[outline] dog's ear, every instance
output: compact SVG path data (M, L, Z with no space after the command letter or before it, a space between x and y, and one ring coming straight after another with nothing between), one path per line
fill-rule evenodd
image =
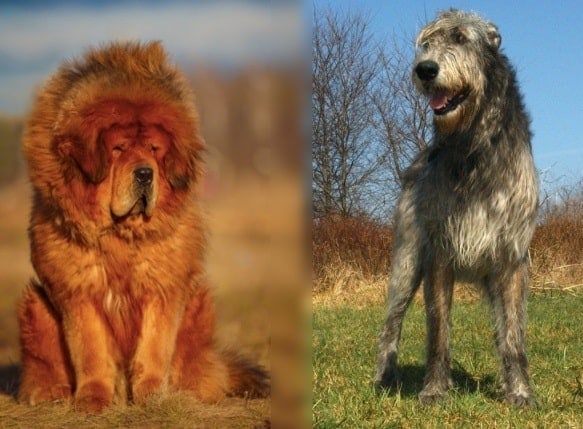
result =
M164 155L163 161L166 178L172 189L177 191L186 190L198 180L202 166L202 157L205 146L204 140L199 132L197 115L195 111L185 110L180 106L152 103L150 107L141 114L142 120L146 123L153 124L162 139L167 150ZM187 100L181 100L187 103L191 102Z
M90 135L80 136L62 136L57 139L57 150L62 157L69 159L71 167L76 168L89 182L97 184L101 182L107 177L110 165L110 160L105 146L98 133L91 133Z
M487 35L488 43L497 50L500 47L501 43L501 36L498 29L496 25L489 23L488 26L487 31Z
M173 143L169 151L164 158L165 169L168 180L173 189L178 190L186 189L195 178L196 164L195 166L196 159L192 156L179 150L176 144Z

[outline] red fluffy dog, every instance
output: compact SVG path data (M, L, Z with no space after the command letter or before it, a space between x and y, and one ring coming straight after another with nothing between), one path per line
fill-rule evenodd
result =
M267 395L270 385L263 369L234 354L219 351L213 343L214 315L211 298L202 280L202 255L204 240L194 191L199 172L203 143L199 135L198 118L187 83L177 69L170 65L160 44L113 44L89 52L80 60L64 64L40 92L24 132L24 151L34 192L30 229L32 262L38 277L27 289L19 308L23 365L19 400L32 404L47 401L73 399L76 408L88 412L100 412L115 400L141 402L150 395L168 389L188 389L203 401L216 401L229 394Z

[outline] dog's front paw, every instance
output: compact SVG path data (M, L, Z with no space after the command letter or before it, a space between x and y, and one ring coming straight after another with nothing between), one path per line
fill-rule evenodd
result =
M74 405L76 410L90 414L96 414L102 412L111 405L113 393L113 389L107 387L104 383L97 381L87 383L80 387L75 395Z
M157 393L161 390L163 383L162 378L154 376L150 376L142 379L134 384L132 389L132 393L133 401L137 404L143 404L148 398Z
M374 382L375 388L379 391L393 389L397 389L401 387L401 382L400 375L398 371L396 366L390 365L379 369L375 377Z

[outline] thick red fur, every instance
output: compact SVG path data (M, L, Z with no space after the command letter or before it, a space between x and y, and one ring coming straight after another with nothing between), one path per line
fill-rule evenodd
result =
M160 44L117 43L88 51L82 59L64 64L40 91L24 132L24 151L34 192L30 227L31 257L38 279L31 281L18 307L23 369L18 400L31 404L57 400L72 400L78 410L99 413L115 401L141 403L151 395L168 389L187 390L203 401L214 402L228 395L266 396L269 392L267 372L244 357L219 350L214 342L214 309L211 296L203 281L204 236L195 191L201 167L204 144L199 135L198 117L186 79L169 63Z

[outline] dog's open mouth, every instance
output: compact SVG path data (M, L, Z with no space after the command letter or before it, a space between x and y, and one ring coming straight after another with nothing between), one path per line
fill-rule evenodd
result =
M431 97L429 101L430 106L433 111L435 115L443 115L455 110L458 106L464 102L468 95L468 92L464 90L458 93L455 93L451 91L443 90L437 90Z

